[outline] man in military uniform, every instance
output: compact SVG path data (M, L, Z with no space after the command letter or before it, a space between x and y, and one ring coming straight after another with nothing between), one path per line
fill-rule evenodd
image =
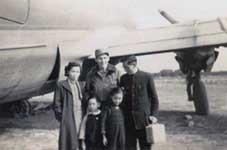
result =
M92 68L87 75L87 77L85 87L85 101L86 101L90 98L89 97L95 96L101 104L101 108L103 108L103 106L107 105L107 102L108 96L113 87L116 87L119 83L119 81L120 77L119 72L113 64L112 66L109 62L110 59L109 54L105 49L97 49L95 52L95 60L97 64L97 65ZM85 103L86 106L86 102Z
M125 120L126 136L126 150L137 150L137 139L139 142L140 150L151 150L151 144L146 141L146 132L145 127L151 122L157 122L157 120L154 116L158 109L159 103L153 79L152 80L151 74L142 71L138 69L137 64L137 60L135 56L130 56L123 60L123 66L126 72L120 79L120 86L123 87L125 93L123 98L122 109L124 113Z

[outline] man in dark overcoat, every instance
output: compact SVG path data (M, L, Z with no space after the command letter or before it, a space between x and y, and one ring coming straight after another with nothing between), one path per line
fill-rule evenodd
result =
M147 142L146 137L146 126L151 122L155 122L158 120L154 116L158 109L159 103L158 98L153 80L151 74L142 71L138 69L137 64L137 60L135 56L129 56L123 60L123 66L126 72L120 79L120 85L124 90L124 96L122 104L122 109L124 113L125 120L126 136L126 150L137 150L137 139L139 142L140 150L151 150L151 144Z

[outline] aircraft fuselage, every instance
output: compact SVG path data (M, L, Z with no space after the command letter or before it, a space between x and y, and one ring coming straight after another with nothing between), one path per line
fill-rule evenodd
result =
M88 31L76 29L76 21L72 12L66 10L73 10L71 9L75 3L71 0L59 0L55 1L49 0L42 0L38 1L34 0L27 1L7 0L0 1L0 82L0 103L4 103L28 98L34 96L47 93L54 89L52 85L59 79L63 77L61 72L63 71L64 64L68 61L76 59L78 54L84 55L83 52L79 52L74 49L61 49L60 45L69 42L70 43L76 42L84 36Z

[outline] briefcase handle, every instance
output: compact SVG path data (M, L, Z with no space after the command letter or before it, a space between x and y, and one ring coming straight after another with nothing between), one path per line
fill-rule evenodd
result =
M148 123L151 124L157 124L158 123L158 119L157 118L153 116L149 116L148 119Z

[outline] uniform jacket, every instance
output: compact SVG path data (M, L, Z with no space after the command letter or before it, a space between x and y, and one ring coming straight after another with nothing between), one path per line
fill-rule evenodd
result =
M56 118L60 123L59 145L59 150L77 150L78 146L78 141L76 128L75 121L75 117L73 111L73 97L70 86L67 80L63 80L65 81L60 81L57 85L54 94L54 110Z
M131 123L133 123L135 128L138 129L143 129L149 124L149 120L148 119L150 115L155 115L158 109L159 103L158 98L155 87L154 82L152 77L149 73L138 70L133 76L133 79L132 84L128 83L132 81L129 80L129 74L125 74L121 77L120 84L123 87L124 91L124 96L122 104L122 109L125 115L125 119L126 127Z
M109 64L107 68L107 75L103 77L100 73L98 67L99 66L95 66L94 68L90 69L92 70L88 73L87 77L84 92L84 100L87 101L90 96L96 96L101 103L103 104L108 98L109 94L112 89L112 88L117 86L119 82L119 73L117 69L113 65Z

